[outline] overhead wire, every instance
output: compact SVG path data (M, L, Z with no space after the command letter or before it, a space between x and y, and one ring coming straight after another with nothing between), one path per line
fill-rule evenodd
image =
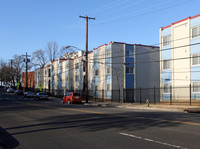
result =
M191 2L194 0L187 0L189 1L179 3L168 7L163 8L156 10L155 10L145 13L138 15L136 15L120 19L113 20L101 22L99 23L93 24L94 26L99 25L105 24L109 24L118 22L130 19L131 18L141 17L142 16L151 14L161 11L172 8L178 6L186 4Z

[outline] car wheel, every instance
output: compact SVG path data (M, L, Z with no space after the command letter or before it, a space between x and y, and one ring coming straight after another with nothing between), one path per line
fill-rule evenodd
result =
M71 103L69 99L67 103L70 104Z
M65 103L63 100L60 102L64 104Z

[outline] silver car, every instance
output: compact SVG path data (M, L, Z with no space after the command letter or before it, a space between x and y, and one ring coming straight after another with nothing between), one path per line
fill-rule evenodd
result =
M34 97L34 93L32 91L28 91L24 93L24 97L28 97L26 98L30 97Z
M12 88L8 88L7 91L7 93L14 93L14 89Z

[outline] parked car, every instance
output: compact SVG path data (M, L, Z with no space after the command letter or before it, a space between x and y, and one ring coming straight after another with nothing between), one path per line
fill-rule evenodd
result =
M7 93L14 93L14 89L12 88L8 88L7 91Z
M23 91L21 90L16 90L15 93L17 95L23 95Z
M48 100L48 95L44 92L40 92L36 93L36 95L34 97L35 100L40 100L41 99Z
M24 93L24 97L34 97L34 93L32 91L28 91Z
M66 103L65 102L69 104L74 103L82 103L82 98L80 94L81 93L68 92L70 93L67 93L65 97L63 97L62 103Z

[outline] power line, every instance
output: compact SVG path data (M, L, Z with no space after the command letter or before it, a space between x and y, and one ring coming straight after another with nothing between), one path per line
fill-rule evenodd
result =
M168 9L178 6L186 4L191 2L192 1L194 0L190 0L188 1L179 3L171 6L156 10L155 10L145 13L138 15L128 17L120 19L113 20L111 21L107 21L100 23L94 24L96 25L109 24L118 22L130 19L130 18L134 18L146 15L154 13Z
M122 0L118 0L114 2L113 2L103 6L104 7L100 7L90 11L85 14L89 14L93 12L94 12L93 15L95 14L95 10L96 12L101 11L105 9L107 9L111 7L113 7L118 4L121 3ZM123 1L124 1L125 0L123 0Z
M140 55L152 53L157 52L167 51L168 50L180 48L191 46L199 45L200 43L193 43L195 44L191 44L180 46L175 47L171 48L168 48L160 50L145 52L141 53L133 54L133 56L136 55ZM97 59L101 59L114 58L124 57L127 55L121 55L123 56L118 56L114 57L113 55L113 57L101 58L97 58ZM94 60L95 60L95 59L91 59ZM139 44L138 46L140 46Z

